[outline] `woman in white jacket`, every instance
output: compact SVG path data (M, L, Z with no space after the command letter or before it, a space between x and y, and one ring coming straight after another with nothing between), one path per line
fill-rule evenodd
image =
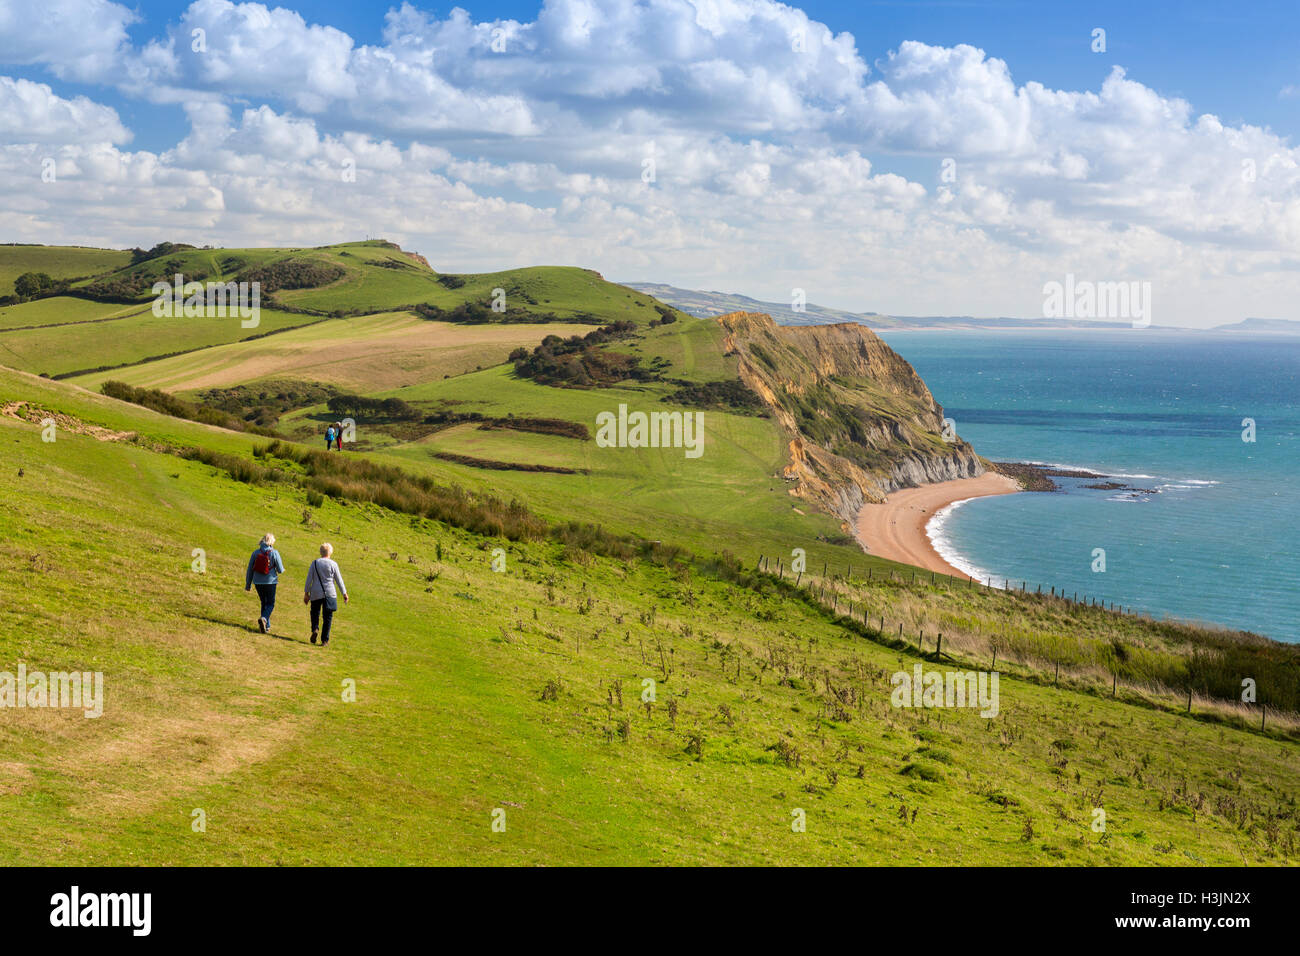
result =
M315 645L319 633L321 646L329 645L332 617L337 608L337 598L341 593L345 605L349 599L339 566L332 558L332 545L324 542L320 547L320 556L309 565L304 593L304 603L310 603L311 643Z

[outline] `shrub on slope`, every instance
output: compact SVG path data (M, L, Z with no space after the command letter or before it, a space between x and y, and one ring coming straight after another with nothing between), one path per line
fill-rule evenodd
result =
M245 431L270 437L277 434L274 430L245 422L224 411L190 403L157 389L138 388L116 380L108 380L101 385L101 392L106 396L139 405L170 416L238 431Z

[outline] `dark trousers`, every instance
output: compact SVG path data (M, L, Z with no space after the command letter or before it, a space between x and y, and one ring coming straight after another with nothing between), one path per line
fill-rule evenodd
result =
M264 619L269 623L275 604L277 583L263 584L258 583L254 585L261 602L261 610L260 617Z
M318 631L318 623L320 623L320 638L322 643L329 640L332 620L334 612L328 605L326 598L312 600L310 609L311 625L313 632ZM323 623L319 622L323 611Z

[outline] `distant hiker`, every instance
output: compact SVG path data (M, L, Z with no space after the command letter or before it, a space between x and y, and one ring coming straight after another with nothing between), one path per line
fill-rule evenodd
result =
M274 611L278 574L286 572L279 552L274 549L275 537L269 533L262 538L258 548L251 554L246 573L246 592L255 584L261 603L261 609L258 621L259 630L263 633L269 632L271 615Z
M345 604L349 599L339 566L331 557L333 549L331 544L323 543L320 547L320 557L314 560L309 567L304 595L304 603L310 603L311 643L315 645L319 633L320 643L323 647L329 643L333 613L338 610L337 597L341 593ZM321 620L323 610L323 624Z
M342 451L343 445L343 437L344 431L342 423L335 423L334 427L335 429L335 434L337 445L337 450Z
M334 426L330 425L326 430L325 435L327 451L332 449L336 435Z

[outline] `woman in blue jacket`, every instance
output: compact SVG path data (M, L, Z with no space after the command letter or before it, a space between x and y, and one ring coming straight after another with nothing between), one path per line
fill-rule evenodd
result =
M270 619L274 608L278 575L284 573L285 569L280 555L274 548L275 536L269 533L262 538L259 546L250 557L246 573L246 592L255 584L261 603L261 610L258 622L259 630L264 633L270 632Z

